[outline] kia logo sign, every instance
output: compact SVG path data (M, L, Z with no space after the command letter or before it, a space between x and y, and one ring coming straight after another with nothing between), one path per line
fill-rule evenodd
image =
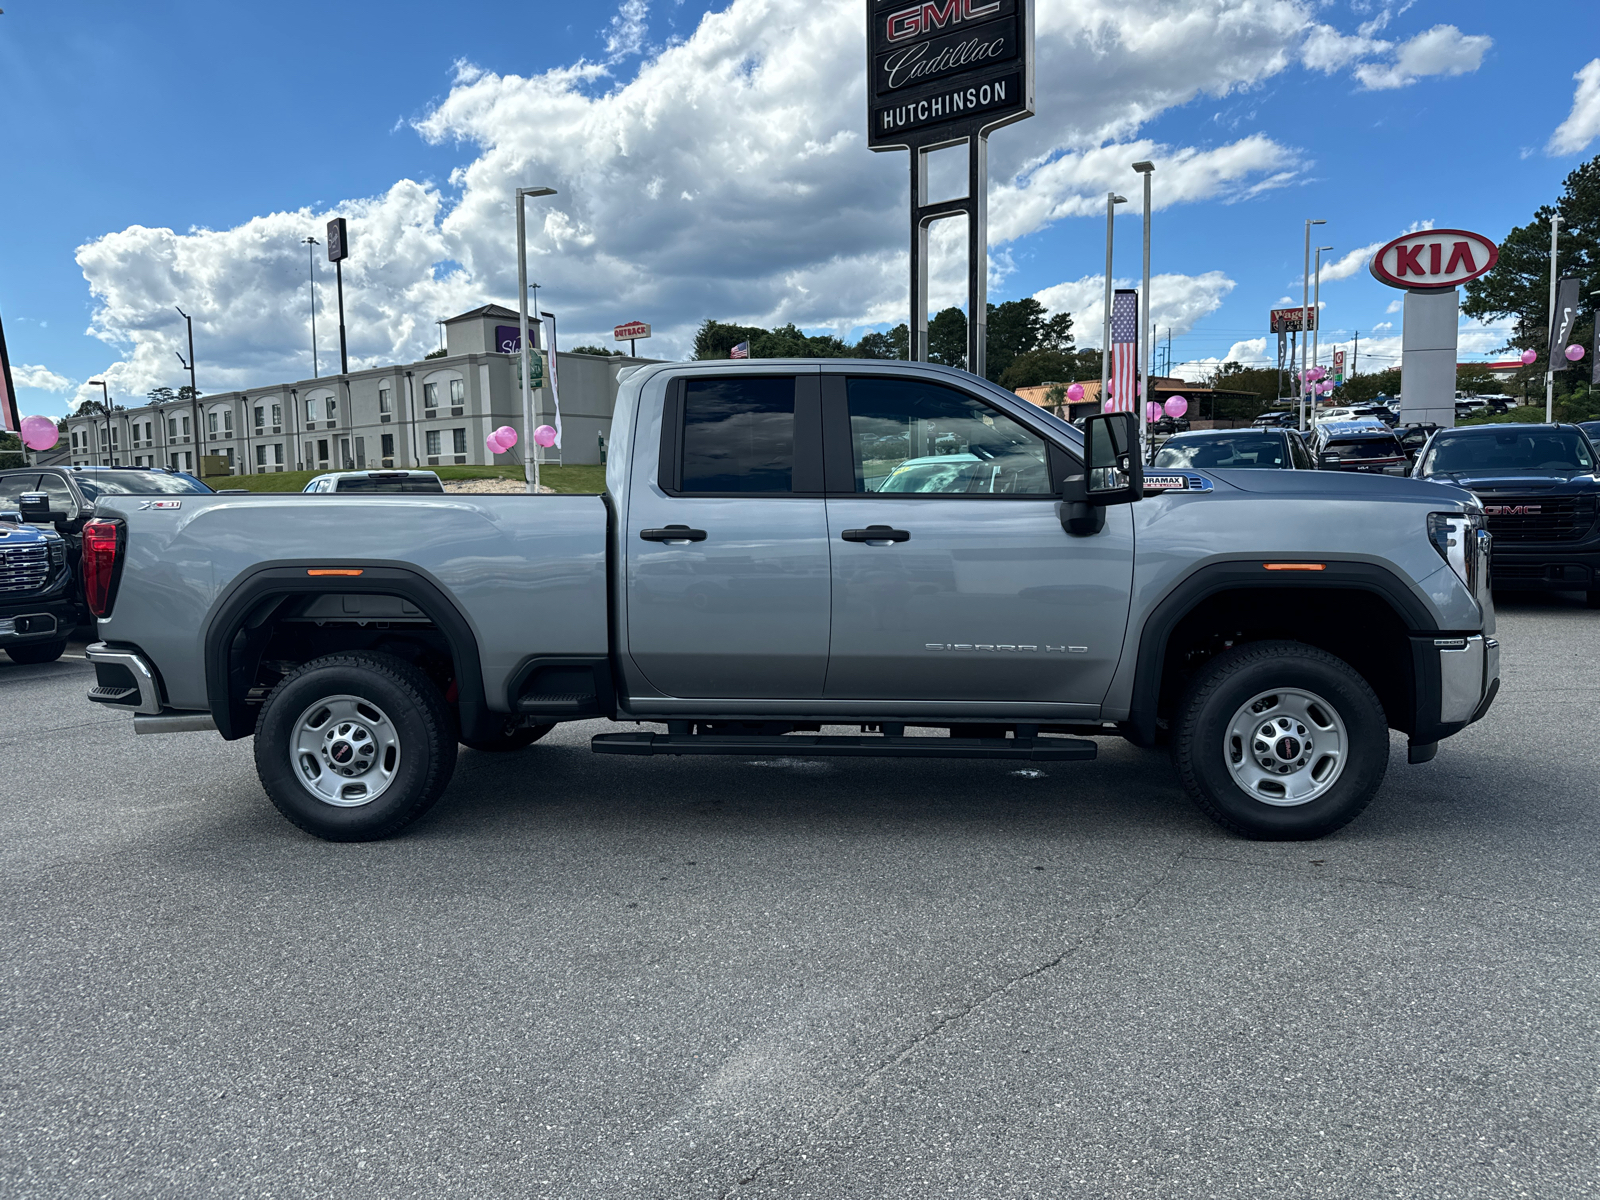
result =
M1440 289L1453 288L1484 275L1494 267L1499 256L1496 243L1478 234L1456 229L1435 229L1405 235L1383 246L1372 258L1371 272L1379 281L1394 287L1410 289Z

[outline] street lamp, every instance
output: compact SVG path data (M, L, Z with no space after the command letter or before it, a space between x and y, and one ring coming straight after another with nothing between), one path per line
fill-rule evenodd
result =
M1318 246L1316 250L1316 262L1314 276L1313 308L1318 312L1317 329L1312 332L1312 350L1311 363L1313 367L1319 366L1320 317L1320 259L1323 252L1332 250L1333 246Z
M557 195L554 188L539 186L515 189L519 296L519 324L524 433L523 452L527 493L537 493L539 486L539 468L533 434L536 427L530 375L531 371L526 243L525 198Z
M316 303L314 281L315 247L322 244L313 236L309 236L302 240L308 247L308 286L310 293L311 327L311 341L313 352L314 379L319 377L319 368L315 322Z
M1107 200L1106 266L1105 267L1100 391L1101 411L1106 411L1107 391L1109 376L1110 345L1112 322L1113 286L1113 245L1115 205L1127 203L1126 198L1108 191Z
M1143 269L1139 355L1138 362L1144 381L1140 394L1141 415L1147 413L1150 394L1151 322L1150 282L1151 276L1151 195L1152 177L1155 167L1152 161L1146 160L1132 163L1132 169L1143 176L1144 195L1143 224ZM1142 418L1139 423L1141 446L1141 458L1145 457L1147 435L1147 424Z
M1302 432L1307 429L1307 418L1304 374L1307 368L1304 349L1309 334L1310 314L1311 226L1327 224L1323 219L1307 219L1305 223L1305 253L1303 275L1303 291L1300 368L1297 385L1299 400L1299 426Z
M110 413L109 395L106 382L102 380L90 380L87 385L92 386L98 385L102 388L103 398L101 409L102 413L105 418L105 439L104 443L109 466L116 466L115 460L111 456L111 435L109 419Z

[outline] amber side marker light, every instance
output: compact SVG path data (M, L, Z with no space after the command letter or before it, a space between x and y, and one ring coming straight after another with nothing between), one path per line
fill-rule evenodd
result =
M1269 571L1322 571L1326 569L1325 564L1317 563L1265 563L1263 568Z
M363 569L344 569L308 569L306 573L310 576L360 576L364 573Z

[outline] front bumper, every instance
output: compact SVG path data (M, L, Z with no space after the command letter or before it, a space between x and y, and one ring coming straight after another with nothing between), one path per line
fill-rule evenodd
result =
M1411 637L1416 688L1415 728L1411 735L1412 761L1424 761L1432 756L1428 749L1442 739L1453 735L1482 718L1490 708L1500 687L1500 650L1497 638L1483 634L1432 634Z
M66 640L76 627L78 618L77 606L70 600L59 599L50 601L32 602L23 601L7 602L0 610L0 649L10 646Z
M1600 588L1600 543L1590 541L1579 544L1545 544L1537 546L1518 545L1513 549L1497 542L1492 552L1491 578L1494 588L1505 590L1588 590Z

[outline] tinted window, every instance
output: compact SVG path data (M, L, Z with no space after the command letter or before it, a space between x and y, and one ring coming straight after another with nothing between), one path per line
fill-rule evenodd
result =
M1294 467L1298 469L1314 469L1314 464L1311 455L1304 442L1296 433L1288 433L1285 438L1289 445Z
M423 477L398 479L387 479L356 476L350 476L335 481L325 482L323 490L336 490L340 493L354 492L417 493L441 493L443 489L440 480Z
M685 391L681 490L687 492L742 492L767 493L791 491L794 454L794 384L792 378L688 379Z
M856 491L890 494L1050 495L1045 442L1015 421L966 393L918 380L887 378L854 378L847 385Z
M1396 457L1403 456L1403 450L1395 438L1367 438L1349 440L1331 439L1326 447L1326 452L1337 454L1344 460Z
M1154 469L1195 468L1283 468L1288 466L1285 440L1282 436L1242 432L1238 435L1187 439L1175 438L1167 442L1158 453L1153 464Z
M79 489L90 502L102 495L180 494L213 493L211 488L190 476L138 471L98 471L75 474L74 479Z
M1422 468L1422 474L1450 472L1486 471L1587 471L1593 469L1593 458L1588 445L1581 435L1570 430L1525 430L1506 429L1462 434L1441 434L1434 439Z
M66 513L69 517L76 516L79 502L74 498L70 489L59 475L47 472L41 475L39 489L47 493L51 510Z
M35 473L0 476L0 507L15 510L18 506L20 495L26 492L38 490L39 475Z

